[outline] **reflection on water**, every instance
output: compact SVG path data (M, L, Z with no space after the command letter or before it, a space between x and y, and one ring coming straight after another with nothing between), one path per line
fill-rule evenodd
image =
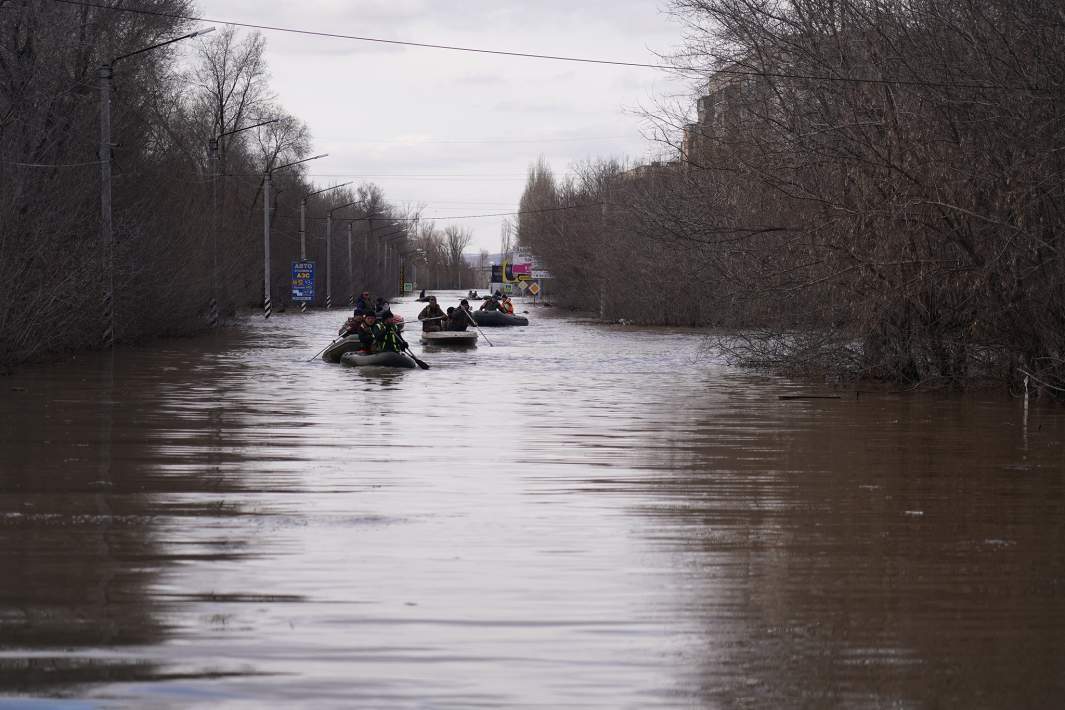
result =
M341 313L248 320L248 330L117 351L111 383L103 356L80 356L60 366L30 369L0 383L0 694L80 698L114 707L313 704L383 707L559 706L636 707L1050 707L1065 694L1065 418L1059 408L1024 405L999 396L864 395L833 400L779 400L805 388L698 357L700 340L691 332L602 327L536 309L529 328L491 329L475 349L423 349L407 334L431 371L348 368L308 360L334 333ZM412 319L419 305L408 301L394 309Z

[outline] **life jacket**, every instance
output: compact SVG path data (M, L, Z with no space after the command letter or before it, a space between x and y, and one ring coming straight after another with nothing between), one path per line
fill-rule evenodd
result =
M364 323L362 327L358 330L359 339L363 349L367 351L373 350L375 344L379 339L384 326L376 322L372 325L368 325Z
M401 352L405 349L406 344L400 336L395 325L387 324L381 328L380 334L377 338L376 342L378 351Z
M514 308L512 302L508 301L503 301L500 305L500 310L505 313L512 314L514 313Z

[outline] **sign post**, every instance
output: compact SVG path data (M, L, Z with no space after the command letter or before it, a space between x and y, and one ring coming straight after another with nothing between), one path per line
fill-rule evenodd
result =
M306 303L313 302L315 297L315 261L293 261L292 266L292 277L291 284L292 298L293 302Z

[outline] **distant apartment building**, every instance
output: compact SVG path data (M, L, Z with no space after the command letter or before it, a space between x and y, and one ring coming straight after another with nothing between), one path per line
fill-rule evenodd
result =
M707 82L706 93L698 98L696 104L696 121L684 126L681 148L681 161L688 166L701 164L715 142L736 134L755 87L756 80L739 72L744 70L734 64L724 70L713 75Z

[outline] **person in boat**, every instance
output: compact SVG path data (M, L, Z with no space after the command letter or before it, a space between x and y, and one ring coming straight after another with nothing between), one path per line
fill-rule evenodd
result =
M384 320L379 325L379 329L375 335L374 348L374 352L402 352L410 347L400 334L390 311L386 311Z
M424 299L425 297L425 289L420 290L419 299Z
M365 291L357 298L354 308L354 315L360 316L372 311L373 307L369 292Z
M360 314L347 319L338 332L339 337L346 337L351 335L355 335L363 324L364 316Z
M359 352L367 354L375 352L375 343L383 337L384 326L378 322L376 314L371 311L363 317L363 322L356 333L359 339L361 346Z
M378 320L382 320L382 314L389 311L388 302L382 297L378 297L374 306L374 310L378 317Z
M472 315L472 310L467 299L462 299L459 306L453 310L449 308L449 330L458 331L466 331L468 326L474 322Z
M514 314L514 307L509 296L504 296L500 303L499 310L504 313L512 315Z
M479 309L483 311L496 311L500 310L500 301L494 294L483 302Z
M442 320L447 316L438 304L435 296L429 296L429 302L418 315L418 320L422 322L423 332L432 332L442 330Z

